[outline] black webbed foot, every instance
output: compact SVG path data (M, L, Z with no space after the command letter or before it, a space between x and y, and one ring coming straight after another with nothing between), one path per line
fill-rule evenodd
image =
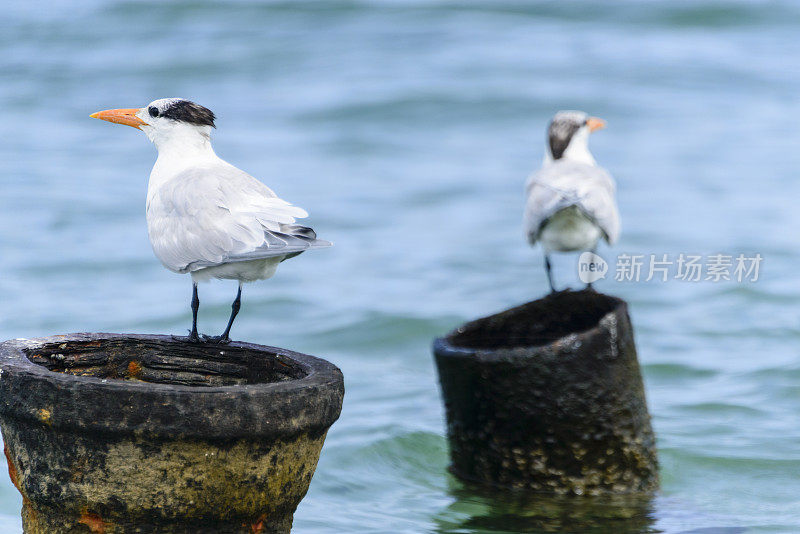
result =
M178 341L190 343L200 343L201 339L199 335L195 332L190 331L190 334L187 336L179 336L175 335L171 336L174 341Z
M232 341L228 336L224 335L214 336L200 335L202 342L213 344L224 345L228 344Z

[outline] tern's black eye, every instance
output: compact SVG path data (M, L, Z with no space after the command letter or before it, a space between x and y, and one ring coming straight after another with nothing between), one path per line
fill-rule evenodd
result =
M159 111L155 106L151 106L148 110L150 116L155 118L159 116Z

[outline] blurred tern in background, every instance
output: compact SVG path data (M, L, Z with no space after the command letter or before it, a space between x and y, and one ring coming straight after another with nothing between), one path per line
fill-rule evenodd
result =
M331 246L329 242L317 239L313 229L295 224L297 218L307 217L307 212L283 200L261 182L218 157L212 148L210 139L215 117L211 110L183 98L157 99L144 108L107 110L94 113L91 117L129 126L142 130L158 149L158 158L151 172L148 186L146 215L149 237L155 254L165 267L177 273L190 273L194 284L191 305L193 317L192 327L188 340L196 342L201 339L197 332L198 282L213 278L239 280L239 286L228 324L221 336L201 336L204 341L227 343L233 322L240 308L242 283L273 277L279 263L310 249Z
M619 235L620 221L615 199L615 183L608 172L597 165L588 148L589 134L605 127L605 122L578 111L560 111L553 118L548 129L548 143L542 168L528 178L525 190L526 198L524 224L530 245L541 242L544 250L546 272L551 291L555 291L551 269L550 256L551 252L595 251L598 241L602 238L612 245Z

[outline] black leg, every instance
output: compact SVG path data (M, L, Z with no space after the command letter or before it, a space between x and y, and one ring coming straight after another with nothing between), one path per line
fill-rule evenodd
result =
M587 283L585 290L594 291L592 284L592 282ZM591 251L592 254L596 254L596 245Z
M228 324L223 333L219 336L202 336L204 341L215 343L226 344L230 342L230 338L229 336L232 325L241 307L241 299L242 287L240 282L236 298L232 304L231 309L232 309Z
M555 292L554 284L552 276L550 259L549 258L549 254L545 253L545 266L548 280L551 292Z
M199 307L198 287L197 283L193 282L193 293L191 301L192 319L192 328L188 337L172 336L176 341L191 342L199 342L200 340L197 329L197 318Z
M229 335L232 325L240 309L241 305L241 300L242 286L240 282L238 289L237 295L234 301L231 306L232 310L230 318L226 328L221 337L222 340L230 341Z
M193 341L198 341L199 339L197 328L197 318L199 307L198 286L196 282L193 282L193 294L191 302L192 316L192 327L189 338Z

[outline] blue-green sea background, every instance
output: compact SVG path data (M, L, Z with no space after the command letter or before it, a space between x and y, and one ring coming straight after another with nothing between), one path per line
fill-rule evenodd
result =
M248 286L233 337L295 349L333 360L345 373L347 393L341 418L330 431L315 477L294 521L296 533L703 532L800 532L800 330L797 267L800 263L800 4L783 1L417 1L153 2L84 0L79 2L4 2L0 31L0 339L80 331L182 333L189 325L190 280L162 269L150 250L144 219L145 184L156 153L141 132L90 119L90 112L113 107L139 107L158 97L183 96L217 112L216 151L310 212L309 224L337 246L286 262L272 280ZM537 297L547 288L540 253L527 247L521 231L522 183L542 159L544 127L556 109L581 109L608 120L608 128L590 140L597 160L616 176L623 223L622 240L599 254L762 254L758 283L600 282L600 289L629 300L660 455L663 489L654 499L638 502L546 499L482 493L465 487L449 475L442 407L430 351L431 339L467 320ZM216 333L223 328L236 284L217 282L201 287L201 330ZM21 498L3 473L0 485L0 532L19 532ZM574 255L556 260L558 284L576 284Z

